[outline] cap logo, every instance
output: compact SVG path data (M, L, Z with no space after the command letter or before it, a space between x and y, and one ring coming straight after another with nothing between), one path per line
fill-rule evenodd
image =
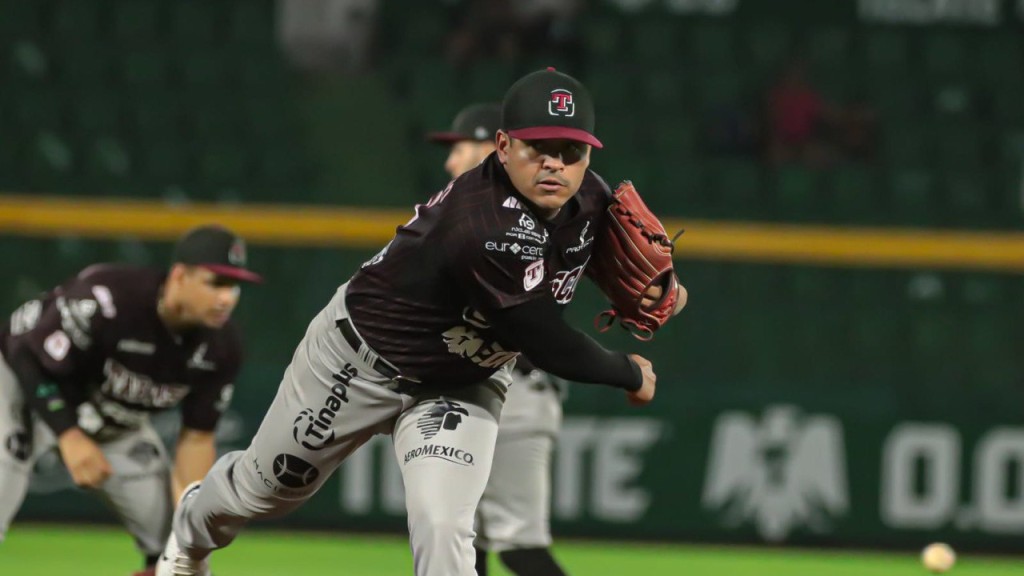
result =
M570 117L574 116L574 109L573 96L570 91L563 89L556 89L551 91L551 99L549 103L549 114L553 116L559 116Z
M474 138L477 140L484 140L488 139L488 133L487 129L483 126L478 126L474 131Z
M231 265L241 267L245 266L246 258L246 248L243 240L239 239L236 239L230 248L228 254L228 260Z

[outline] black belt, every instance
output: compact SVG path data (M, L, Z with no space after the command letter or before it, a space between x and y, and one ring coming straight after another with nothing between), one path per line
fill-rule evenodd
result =
M357 334L352 324L348 318L344 318L336 321L336 325L344 338L351 348L358 354L362 355L364 348L368 347ZM390 379L397 380L402 379L398 370L392 365L375 354L374 362L368 362L371 368L383 376Z

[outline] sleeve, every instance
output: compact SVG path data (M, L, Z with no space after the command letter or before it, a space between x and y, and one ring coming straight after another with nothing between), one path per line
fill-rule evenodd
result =
M181 410L183 427L195 430L210 432L214 431L220 418L230 404L234 391L234 385L241 368L241 357L240 346L235 346L229 353L222 366L212 378L197 384L183 400Z
M448 260L447 264L460 288L466 292L471 305L481 310L500 310L539 298L549 291L549 280L544 262L547 234L542 225L524 212L517 223L504 225L496 219L491 223L474 222L472 218L464 218L444 240Z
M608 350L589 337L568 325L561 316L560 310L552 298L542 298L521 305L493 312L489 318L500 340L519 350L537 367L558 377L580 382L609 385L629 391L638 390L642 384L642 375L638 366L625 354Z
M75 414L54 379L69 385L97 352L96 341L106 325L116 314L112 296L105 286L97 285L78 277L55 291L53 295L44 301L36 300L26 304L14 314L32 309L32 314L22 313L12 325L12 340L9 360L30 405L58 436L76 423Z

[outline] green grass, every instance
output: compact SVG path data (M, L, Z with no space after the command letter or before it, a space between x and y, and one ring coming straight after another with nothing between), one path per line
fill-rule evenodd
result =
M601 542L561 542L556 546L556 554L570 575L650 576L654 575L731 576L926 576L914 554L833 552L784 549L713 547L674 545L613 544ZM244 533L234 545L215 554L213 566L217 576L264 576L299 575L378 576L411 574L411 558L404 538L297 532L291 533L252 530ZM0 576L126 576L136 569L138 561L130 537L115 528L103 527L16 524L0 548ZM1003 559L962 557L952 576L1024 576L1024 559ZM493 561L491 574L507 576Z

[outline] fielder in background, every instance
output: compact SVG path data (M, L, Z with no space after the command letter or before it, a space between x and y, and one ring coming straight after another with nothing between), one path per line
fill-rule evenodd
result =
M90 266L69 280L19 307L0 329L0 453L0 540L23 502L34 463L44 453L56 448L75 483L101 497L121 519L145 557L145 574L151 574L170 531L174 503L187 484L205 476L215 460L214 430L229 402L242 359L242 346L230 317L240 297L239 282L260 282L260 276L246 269L245 242L228 230L217 226L204 226L187 233L177 243L169 270L106 264ZM148 414L181 406L182 424L172 467Z
M551 457L562 419L562 397L559 383L549 375L534 367L521 355L517 360L501 414L491 473L476 513L476 569L478 576L486 576L488 551L496 553L507 568L518 576L565 576L549 550L552 542L550 526ZM501 107L497 102L469 105L458 113L449 131L428 134L428 140L451 146L444 167L453 179L474 168L495 151L495 136L500 127Z

